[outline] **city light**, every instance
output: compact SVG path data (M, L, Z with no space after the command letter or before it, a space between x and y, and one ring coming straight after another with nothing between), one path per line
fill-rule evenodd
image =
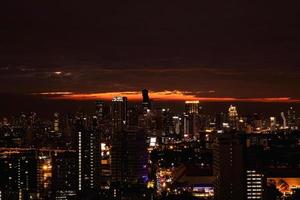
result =
M6 185L13 185L17 188L24 188L14 192L20 199L30 191L30 195L41 196L51 196L61 200L70 197L76 197L81 193L87 191L93 191L93 195L100 196L105 194L107 199L119 197L126 193L124 185L134 188L139 187L136 193L142 200L153 197L159 199L165 196L172 196L180 198L186 193L195 198L210 199L220 196L229 196L233 199L262 199L269 186L278 190L278 195L287 198L296 195L299 188L298 179L299 163L297 157L300 146L300 135L298 131L300 126L300 120L294 108L288 107L286 111L282 111L271 115L252 112L245 114L243 109L238 105L229 105L222 107L222 111L206 112L208 105L198 100L183 101L178 112L163 106L155 107L147 93L145 88L142 93L144 97L142 102L130 102L126 96L113 96L110 102L96 101L93 113L76 112L72 115L61 112L54 112L49 120L42 119L35 113L23 114L19 117L6 117L0 120L0 170L8 172L8 176L4 180ZM8 194L6 190L0 189L2 197ZM286 172L295 177L283 178ZM35 193L35 187L40 189ZM229 189L226 185L233 185Z

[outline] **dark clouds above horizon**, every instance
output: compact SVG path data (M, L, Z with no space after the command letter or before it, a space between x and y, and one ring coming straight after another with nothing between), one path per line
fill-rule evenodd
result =
M30 0L24 1L11 0L0 3L0 93L28 93L58 91L69 91L83 93L121 91L133 91L148 88L154 91L173 90L189 91L199 95L222 97L226 96L243 98L252 97L285 97L300 98L300 55L300 23L297 3L278 1L223 1L219 0L205 1L140 2L135 3L123 2L89 1ZM212 90L216 93L206 93Z

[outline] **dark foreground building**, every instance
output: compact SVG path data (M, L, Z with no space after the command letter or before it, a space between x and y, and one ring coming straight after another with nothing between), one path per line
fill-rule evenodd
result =
M215 179L214 187L216 200L240 200L245 199L246 195L245 184L245 171L244 160L243 156L244 150L243 140L238 136L231 134L222 134L217 136L214 142L213 159L213 168Z
M145 184L147 180L147 162L148 160L146 148L146 139L144 130L136 128L131 129L127 129L120 132L114 133L112 146L111 153L111 161L112 183L112 189L113 197L118 199L121 196L126 196L125 191L127 186L140 185L141 187Z

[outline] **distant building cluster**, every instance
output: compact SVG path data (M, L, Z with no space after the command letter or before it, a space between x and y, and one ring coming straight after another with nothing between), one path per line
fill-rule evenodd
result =
M145 200L186 199L204 199L227 200L258 199L272 200L279 199L300 199L300 119L292 107L276 116L267 116L257 113L245 116L240 114L237 106L231 105L221 113L206 113L201 101L185 101L184 113L176 113L170 109L156 107L148 94L148 90L144 89L141 94L143 98L142 103L130 103L126 97L115 96L111 102L96 101L93 114L80 110L71 114L55 112L50 119L41 119L37 113L23 113L19 115L2 117L0 121L0 200L79 199Z

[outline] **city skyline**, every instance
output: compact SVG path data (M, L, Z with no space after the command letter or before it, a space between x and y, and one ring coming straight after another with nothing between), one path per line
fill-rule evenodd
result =
M139 94L143 98L137 102L130 102L126 96L114 96L109 102L98 100L93 102L93 111L88 113L86 109L74 110L70 114L60 109L45 119L38 112L18 113L0 118L0 162L1 174L4 178L0 183L0 197L4 199L34 199L39 200L52 198L61 199L110 199L114 200L125 199L183 199L191 200L258 199L275 200L298 199L300 184L299 164L300 150L299 136L300 119L296 108L280 106L283 111L277 115L268 115L267 112L246 114L240 111L240 105L221 105L223 112L207 112L208 105L198 100L185 101L181 112L176 112L171 108L155 104L148 90L143 88ZM175 108L181 106L174 104Z
M300 33L299 2L283 1L193 0L187 1L132 1L34 0L7 0L0 3L0 200L183 200L240 200L249 199L272 200L300 200Z

